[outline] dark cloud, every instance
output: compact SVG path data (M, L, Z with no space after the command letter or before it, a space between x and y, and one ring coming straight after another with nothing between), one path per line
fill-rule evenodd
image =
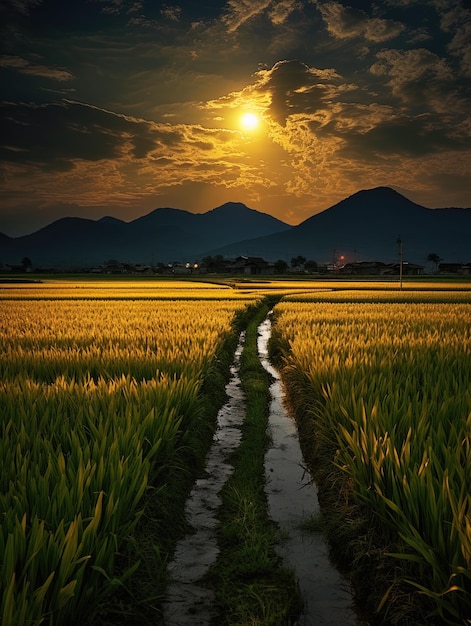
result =
M287 118L291 115L302 114L308 116L318 110L329 93L328 85L339 81L340 77L333 71L312 68L298 61L281 61L269 70L262 70L255 75L260 80L256 89L268 92L271 97L269 109L270 115L281 125L285 126Z
M371 17L361 9L354 8L349 5L345 6L339 2L324 2L319 4L319 9L326 23L328 31L333 37L341 39L363 38L367 41L376 43L390 40L396 37L405 30L405 25L400 22L394 20Z
M378 123L375 127L363 133L347 133L345 147L340 150L341 155L366 161L374 160L379 158L386 160L393 158L415 158L433 154L440 150L446 151L465 150L469 147L466 141L458 142L447 133L445 129L431 127L429 118L410 118L386 120ZM331 132L341 134L338 128L333 128Z
M70 72L63 68L55 67L48 67L44 65L35 63L17 56L2 55L4 56L0 56L0 67L6 68L10 68L17 71L22 74L50 79L62 82L71 80L73 76Z
M416 201L433 199L435 205L445 206L448 193L456 204L471 205L468 186L452 182L471 180L471 12L465 0L252 0L166 0L3 0L0 4L0 113L1 117L0 150L3 207L0 211L0 233L3 215L25 215L33 195L37 204L36 224L42 207L53 206L71 212L77 207L110 206L110 212L152 207L160 199L191 209L195 190L201 190L205 202L217 197L219 203L243 198L257 202L254 206L295 222L362 188L387 184L412 191ZM238 120L244 111L256 112L261 122L251 134L242 129Z
M172 147L181 141L181 134L174 129L127 117L76 102L64 101L65 102L40 105L5 103L1 105L2 128L0 153L2 160L12 162L30 163L52 170L57 169L62 170L72 168L75 160L95 161L121 158L128 152L138 159L145 157L158 146Z

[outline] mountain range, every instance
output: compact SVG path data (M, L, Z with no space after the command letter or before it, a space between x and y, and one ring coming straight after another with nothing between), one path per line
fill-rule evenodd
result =
M429 209L415 203L387 186L372 189L360 191L293 227L267 214L249 208L243 204L230 202L202 214L171 208L159 208L140 218L127 222L111 217L94 220L72 217L63 218L29 235L13 238L0 233L0 264L19 264L24 257L30 258L34 267L47 266L70 269L101 264L113 258L121 262L148 264L194 261L219 254L229 258L240 256L258 256L268 261L285 260L301 255L320 264L336 261L381 261L389 263L398 261L398 240L402 240L404 261L424 264L429 254L434 253L447 262L471 262L471 209L448 208Z

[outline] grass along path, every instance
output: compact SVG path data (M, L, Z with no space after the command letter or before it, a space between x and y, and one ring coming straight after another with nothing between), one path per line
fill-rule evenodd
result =
M242 442L231 458L236 468L221 492L223 504L220 510L220 522L219 539L220 555L208 575L208 581L216 591L217 617L214 623L220 626L287 626L296 624L301 611L301 600L294 571L283 568L280 557L276 554L275 547L279 539L277 526L268 518L268 506L264 489L264 458L268 443L267 426L270 397L270 378L259 359L257 347L257 328L277 299L267 299L247 325L245 345L241 358L240 373L247 406L246 416L242 429Z

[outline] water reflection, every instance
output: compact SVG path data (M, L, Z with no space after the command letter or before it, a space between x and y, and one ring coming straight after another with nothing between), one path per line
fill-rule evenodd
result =
M208 626L213 618L214 591L198 583L215 561L219 553L217 538L217 512L221 504L220 491L233 471L233 466L225 462L229 455L239 446L241 438L241 428L245 415L245 404L244 397L240 384L239 365L245 337L245 333L241 333L231 369L230 379L226 387L227 401L218 413L216 430L211 449L208 456L204 476L196 481L185 506L186 520L194 531L181 539L177 544L173 560L167 568L171 581L167 590L167 596L163 607L166 626Z
M258 328L258 349L261 362L274 379L270 389L272 398L270 406L269 427L272 443L265 457L266 490L271 518L280 526L284 540L277 549L286 566L292 568L296 573L304 604L304 612L297 624L305 626L353 626L358 623L352 607L352 597L348 584L330 562L328 545L320 532L304 532L301 524L319 515L320 511L317 495L317 489L310 476L303 468L303 461L295 422L288 414L283 405L283 390L278 372L271 365L268 358L268 343L271 332L271 322L269 316Z

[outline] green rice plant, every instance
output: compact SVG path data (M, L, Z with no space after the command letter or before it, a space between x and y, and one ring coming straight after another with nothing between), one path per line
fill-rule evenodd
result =
M0 479L0 553L3 557L0 573L0 618L4 626L82 624L92 619L98 605L118 586L126 585L140 563L124 555L143 512L143 500L150 487L155 500L166 486L168 471L203 419L201 388L219 345L231 332L235 312L244 310L247 300L215 302L211 309L199 302L147 302L130 300L124 307L116 300L90 301L76 299L59 303L51 301L2 301L0 320L0 452L2 460Z
M276 326L284 345L284 377L316 424L316 432L334 452L331 462L348 477L354 499L369 510L381 526L385 544L397 546L389 554L403 564L402 580L433 603L435 616L447 624L462 624L471 619L471 563L470 559L471 499L469 488L471 477L470 433L471 419L471 338L469 305L449 304L356 304L282 304L276 307Z

